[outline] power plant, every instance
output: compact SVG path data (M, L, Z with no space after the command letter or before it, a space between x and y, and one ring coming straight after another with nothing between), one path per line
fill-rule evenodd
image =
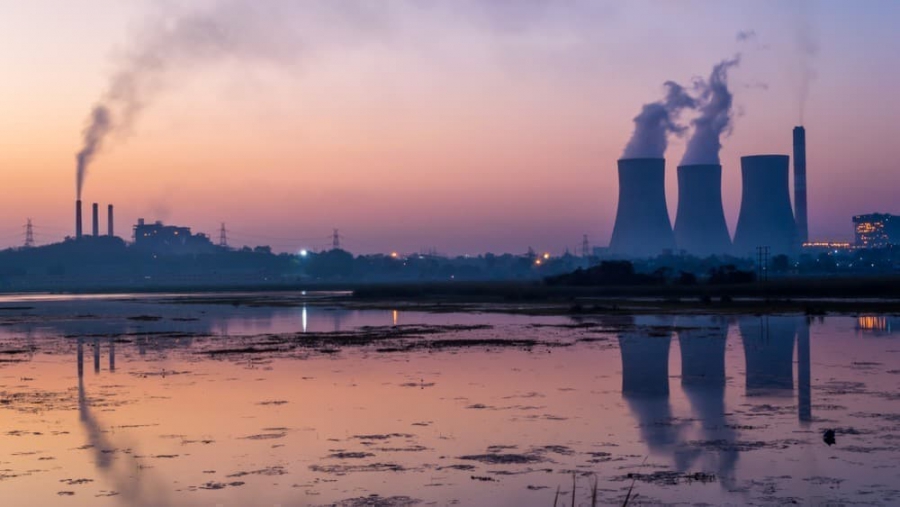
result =
M738 256L752 256L758 247L769 247L771 254L775 255L792 253L796 247L796 227L791 207L789 188L789 157L785 155L756 155L741 157L742 185L742 198L739 216L734 237L734 254Z
M619 196L616 219L609 247L611 252L618 255L634 257L645 257L658 255L666 250L672 250L676 244L667 208L665 193L665 160L661 158L634 158L618 160Z
M740 211L732 242L724 216L722 196L722 166L718 164L688 164L677 167L679 197L674 228L670 226L664 190L665 162L663 158L622 159L618 161L619 199L615 224L609 246L610 254L626 257L652 257L674 249L700 257L729 254L741 257L753 257L759 247L767 247L770 255L793 254L808 240L806 178L805 128L799 125L793 129L794 163L794 209L791 203L788 155L754 155L741 157L742 193Z
M702 257L727 254L731 249L731 241L725 219L721 192L722 166L717 164L699 164L697 165L685 165L677 167L679 197L674 230L674 235L677 248Z

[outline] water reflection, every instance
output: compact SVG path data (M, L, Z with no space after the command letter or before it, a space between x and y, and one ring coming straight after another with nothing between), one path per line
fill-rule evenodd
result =
M642 438L652 453L667 453L677 441L678 428L673 425L672 407L669 398L669 353L673 318L669 316L648 316L626 317L611 318L607 323L623 330L618 337L622 361L622 394L637 422Z
M732 487L739 455L737 424L730 420L726 399L727 382L726 357L730 323L726 318L718 316L680 316L674 319L670 317L639 316L607 318L604 325L617 328L622 364L622 395L635 419L642 440L651 454L671 456L677 471L684 472L692 469L715 470L724 488ZM792 396L794 389L793 364L794 343L798 342L798 419L808 424L812 419L809 321L802 316L737 317L737 325L745 356L745 393L748 397L773 395L779 397ZM675 417L670 399L669 372L669 353L673 329L677 337L680 350L681 388L689 404L692 417L686 419Z
M861 332L871 334L876 336L893 334L900 330L900 318L888 316L866 315L861 315L856 318L856 329Z
M77 337L78 408L79 422L86 436L85 448L93 454L95 468L114 488L115 494L122 498L124 504L131 506L158 506L169 505L162 493L161 482L155 476L153 472L139 465L135 459L136 448L132 447L127 449L118 446L109 438L110 430L103 425L94 413L91 402L86 393L84 377L84 337ZM93 349L95 374L100 373L100 353L99 338L93 338ZM114 342L110 341L109 356L110 373L115 371L115 353Z
M791 395L793 390L793 351L798 322L805 318L793 316L742 317L738 323L745 353L746 371L746 391L748 396L781 395Z

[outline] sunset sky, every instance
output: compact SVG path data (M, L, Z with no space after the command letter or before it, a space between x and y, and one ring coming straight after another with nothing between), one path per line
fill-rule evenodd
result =
M662 98L664 81L706 77L714 64L741 52L742 62L728 77L736 101L733 133L723 140L723 195L726 218L733 234L740 203L740 155L791 152L791 129L800 122L803 66L813 72L803 122L807 129L810 239L851 239L851 215L869 212L900 213L896 195L900 177L898 67L900 3L892 0L846 1L540 1L361 1L277 2L279 15L252 13L252 1L192 1L190 11L174 2L99 0L0 0L0 169L0 247L21 244L26 218L33 219L39 244L60 240L74 230L75 160L86 119L122 62L154 29L190 12L232 8L241 21L234 35L250 49L208 58L177 58L159 77L129 132L115 132L90 169L84 188L84 202L115 203L118 235L128 238L138 217L184 225L217 238L220 223L225 221L233 245L269 244L280 251L327 247L332 229L339 227L347 248L355 253L413 251L432 246L442 253L523 252L530 246L556 253L579 246L584 233L596 247L607 245L615 217L617 190L616 164L642 105ZM667 199L673 221L677 202L675 171L686 140L672 139L667 154ZM736 34L753 30L756 36L740 42Z

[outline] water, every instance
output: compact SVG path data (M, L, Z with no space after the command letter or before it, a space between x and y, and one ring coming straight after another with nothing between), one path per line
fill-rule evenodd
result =
M621 504L631 485L633 505L709 503L718 505L845 504L894 505L900 503L900 474L895 467L900 445L900 347L891 316L827 317L809 322L805 316L623 316L574 319L486 313L439 313L345 309L319 297L271 296L248 305L196 296L7 300L0 304L0 491L5 505L130 506L504 505L550 506L559 487L560 504L569 505L574 472L576 505L590 505L590 485L597 480L598 505ZM357 340L345 347L323 339L330 336ZM836 445L823 442L825 429L836 429Z

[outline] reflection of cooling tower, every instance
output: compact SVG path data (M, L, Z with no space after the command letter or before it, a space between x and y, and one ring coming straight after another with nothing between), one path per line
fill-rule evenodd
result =
M804 317L784 316L748 317L738 321L745 353L746 367L746 387L748 394L771 394L775 391L788 391L788 395L793 389L793 352L798 320Z
M721 191L721 165L713 164L689 165L678 167L678 184L679 198L674 230L675 241L678 249L684 250L693 255L704 256L725 254L730 250L731 242L723 211Z
M619 342L622 360L622 393L627 396L669 396L668 366L672 318L640 316L633 321L637 328L619 333ZM654 331L653 327L659 327L662 331Z
M791 253L794 245L795 225L791 205L788 184L788 173L789 157L785 155L758 155L741 157L742 173L742 199L739 217L734 237L734 254L741 256L754 256L757 247L768 246L772 255Z
M725 383L725 355L728 326L727 322L717 317L705 316L681 316L676 319L677 333L681 352L682 372L682 385L696 385L724 387Z
M665 160L661 158L641 158L618 160L619 196L616 219L609 247L611 253L631 257L647 257L659 255L665 250L675 248L674 237L666 204L664 183L665 177Z

